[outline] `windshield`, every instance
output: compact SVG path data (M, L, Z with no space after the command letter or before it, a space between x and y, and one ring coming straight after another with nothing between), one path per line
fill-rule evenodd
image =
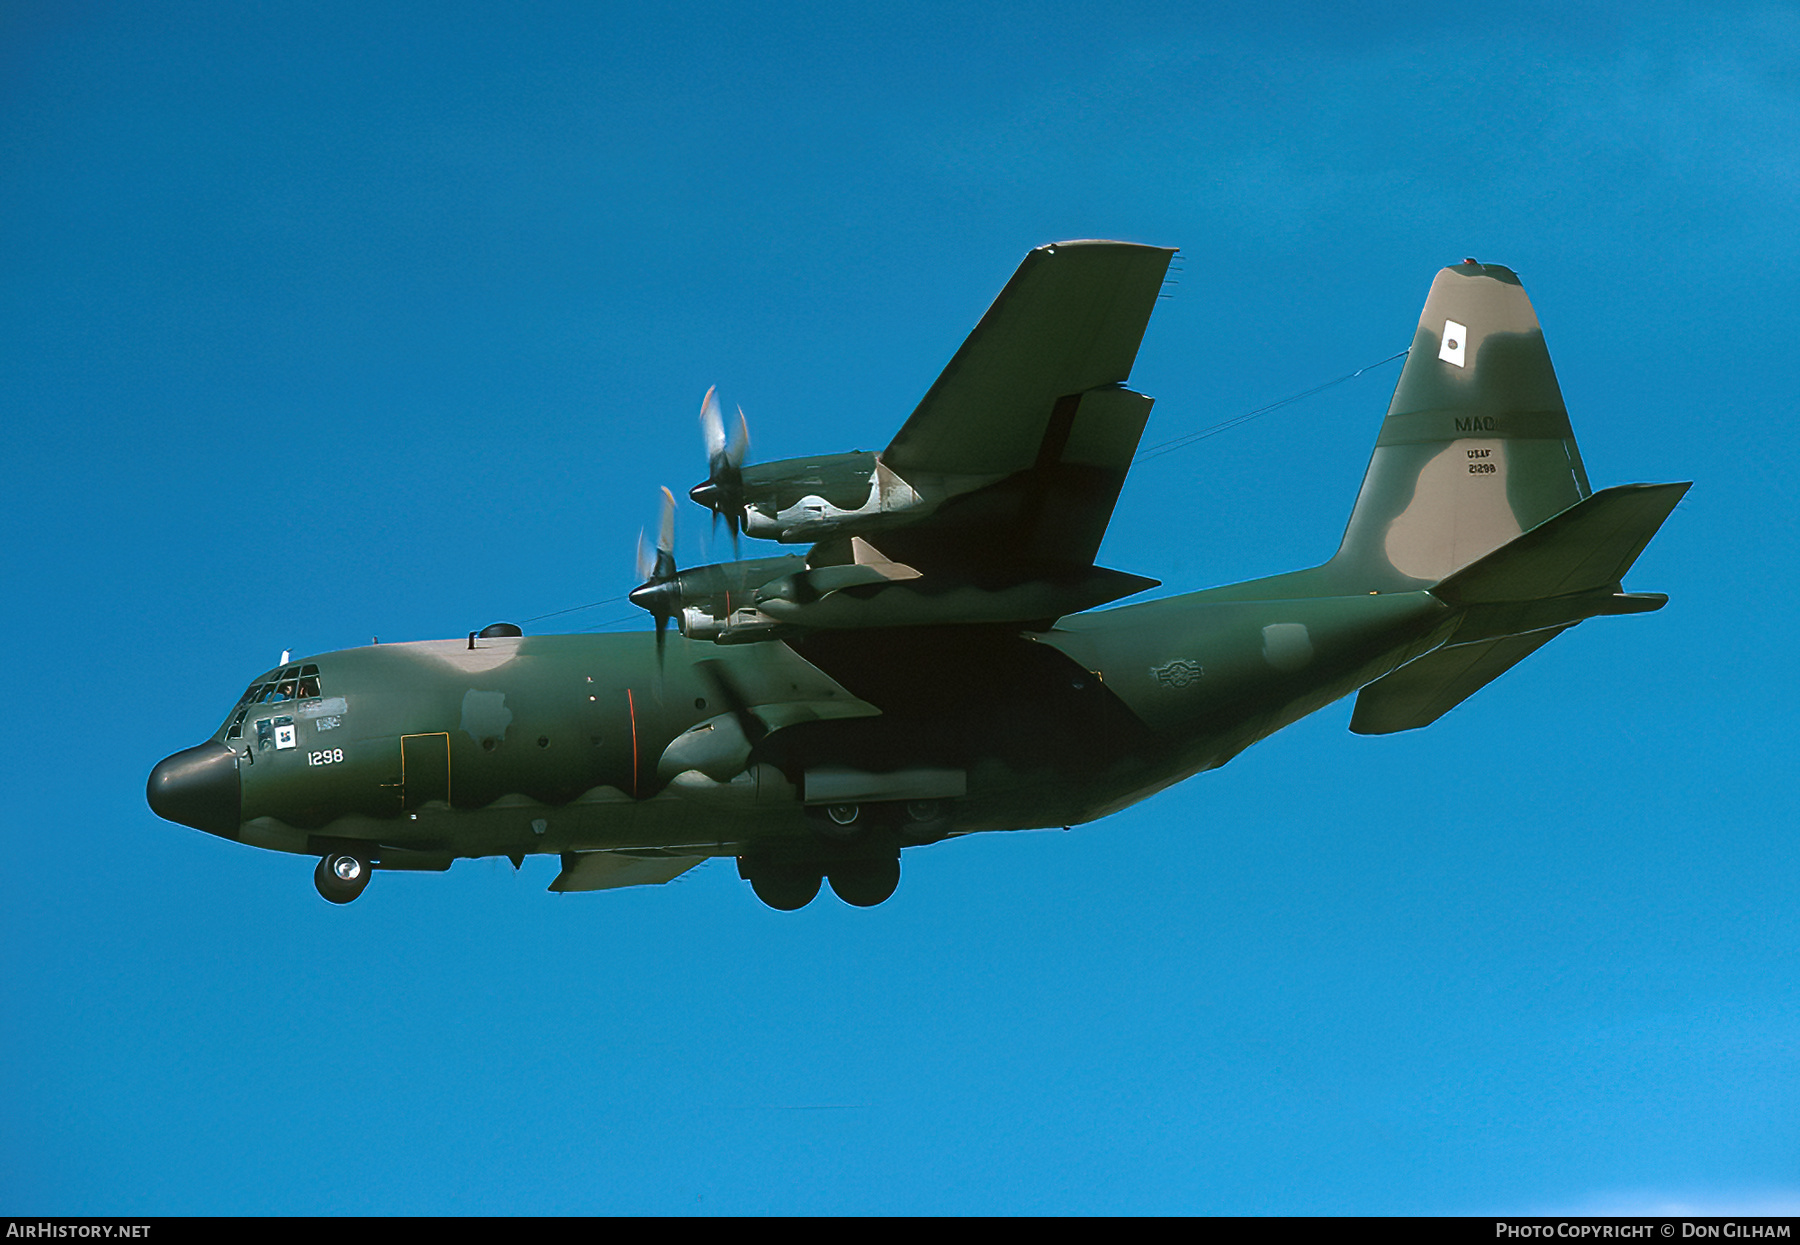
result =
M292 701L318 699L321 695L319 668L315 663L275 669L262 676L247 689L235 707L226 735L226 739L239 739L242 735L244 722L250 711L260 706Z

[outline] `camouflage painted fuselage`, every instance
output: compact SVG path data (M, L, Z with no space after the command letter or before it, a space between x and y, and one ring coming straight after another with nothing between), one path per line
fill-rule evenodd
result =
M1245 602L1224 589L1068 619L1052 632L938 629L727 648L674 640L660 669L650 635L520 637L383 645L316 656L319 697L248 705L235 740L229 718L213 739L239 753L242 842L311 855L338 841L455 857L605 849L678 848L714 856L812 841L801 807L809 772L963 771L967 790L937 835L1073 824L1104 816L1196 772L1219 765L1251 743L1380 675L1431 644L1451 613L1426 592ZM695 792L673 782L662 757L677 737L723 712L717 685L694 661L724 660L735 685L754 688L764 715L798 719L767 734L749 756L758 787Z

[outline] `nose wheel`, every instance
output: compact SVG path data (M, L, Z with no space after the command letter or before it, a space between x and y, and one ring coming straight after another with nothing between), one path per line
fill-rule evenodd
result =
M321 896L333 904L346 904L357 898L367 885L372 872L369 861L352 853L332 852L323 856L315 870L315 885Z

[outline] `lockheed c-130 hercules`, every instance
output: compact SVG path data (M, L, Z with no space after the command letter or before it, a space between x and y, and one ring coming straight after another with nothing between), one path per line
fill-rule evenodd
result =
M1569 627L1596 616L1654 611L1666 596L1623 591L1622 578L1687 489L1686 483L1590 488L1534 310L1511 270L1469 259L1437 274L1337 553L1312 569L1089 613L1157 583L1093 563L1153 403L1125 386L1173 250L1082 240L1034 249L885 449L749 465L742 413L730 435L711 392L702 408L710 477L691 493L732 531L810 547L800 553L679 570L672 555L673 495L632 600L655 616L655 633L528 636L506 623L455 640L377 645L304 658L258 676L209 741L164 759L149 776L148 802L164 818L254 846L317 857L316 886L333 903L354 900L375 870L445 870L455 858L559 853L558 892L666 882L710 857L729 856L765 904L790 911L811 902L825 879L843 901L871 907L894 893L902 849L981 831L1076 825L1098 819L1231 758L1257 740L1354 691L1353 732L1376 734L1424 727Z

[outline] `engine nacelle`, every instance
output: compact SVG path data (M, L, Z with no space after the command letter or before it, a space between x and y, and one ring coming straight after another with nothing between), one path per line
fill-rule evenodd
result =
M721 644L744 643L771 639L791 629L785 624L768 616L753 606L745 606L722 618L700 606L688 606L676 617L682 636L696 640L709 640Z

